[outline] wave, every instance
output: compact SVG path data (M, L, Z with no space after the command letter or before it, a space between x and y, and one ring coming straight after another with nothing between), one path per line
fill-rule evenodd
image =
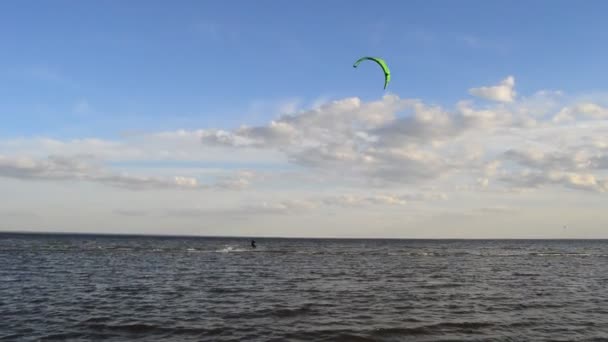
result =
M528 254L531 256L540 256L545 257L550 256L548 257L562 256L583 257L595 256L593 254L587 253L574 253L554 252L532 252ZM598 255L596 256L600 256L602 255Z
M170 327L143 323L121 324L84 323L78 325L97 332L112 333L125 333L131 335L139 335L156 334L161 333L171 335L184 335L211 336L221 334L228 330L221 328L207 328L185 327Z
M225 246L224 248L217 250L214 252L225 253L234 253L247 252L251 252L256 251L256 249L250 248L243 248L231 246Z
M518 277L533 277L542 276L538 273L531 273L519 272L515 272L511 275Z
M266 317L273 317L279 319L291 318L317 313L312 304L305 304L295 307L283 307L267 308L261 309L246 313L241 312L228 314L223 317L226 319L237 318L241 318L252 319Z
M62 341L76 339L82 339L86 340L95 339L104 339L110 337L116 337L115 334L89 333L69 332L61 332L63 333L50 334L43 337L43 340L48 340L52 341L55 340Z
M452 288L465 286L465 284L459 283L432 283L428 284L424 284L419 286L420 288L429 289L435 289Z
M477 334L488 328L496 327L496 323L482 322L443 322L439 323L409 327L388 327L356 330L352 329L347 330L343 329L333 329L295 332L286 335L285 339L292 339L340 341L374 341L398 338L420 336L437 336L438 333L450 333Z

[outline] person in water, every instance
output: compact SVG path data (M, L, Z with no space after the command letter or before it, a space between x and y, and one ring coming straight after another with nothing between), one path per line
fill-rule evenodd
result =
M251 246L252 248L256 248L255 240L251 240Z

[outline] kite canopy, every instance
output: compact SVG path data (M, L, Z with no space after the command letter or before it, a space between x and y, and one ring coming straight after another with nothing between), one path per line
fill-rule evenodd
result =
M366 60L370 60L375 62L381 67L383 71L385 76L385 81L384 88L385 90L387 86L390 81L390 71L386 63L383 59L375 57L367 57L367 56L361 58L357 60L353 66L355 69L362 61Z

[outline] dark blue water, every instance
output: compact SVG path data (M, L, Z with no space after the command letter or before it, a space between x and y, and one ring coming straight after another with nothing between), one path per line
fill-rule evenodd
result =
M257 239L258 249L251 250L248 239L132 237L0 234L0 339L10 341L58 340L159 341L557 341L608 341L608 241L426 240L347 240Z

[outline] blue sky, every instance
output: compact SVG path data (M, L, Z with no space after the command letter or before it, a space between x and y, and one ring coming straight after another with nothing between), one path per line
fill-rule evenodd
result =
M350 65L361 55L382 55L389 63L394 76L389 91L449 106L466 95L463 89L479 84L491 83L509 73L518 76L520 93L555 87L572 93L602 88L604 80L603 64L608 57L603 14L608 8L604 2L543 1L502 3L474 1L393 1L380 3L341 1L298 3L271 1L179 1L171 4L161 1L22 1L0 3L0 92L2 96L1 116L5 118L0 133L7 136L46 134L59 137L84 135L116 136L119 130L160 130L203 126L234 127L244 118L259 124L276 115L271 105L298 98L304 106L318 99L355 96L368 100L382 95L381 74L370 64L354 71ZM256 103L264 113L255 113Z
M608 4L604 1L388 1L382 2L337 0L300 2L270 1L56 1L0 1L0 204L0 230L111 231L129 232L222 235L441 237L606 237L605 195L608 191L608 89L605 69L608 58ZM353 70L352 63L364 55L384 57L390 67L393 79L385 92L381 70L371 62Z

